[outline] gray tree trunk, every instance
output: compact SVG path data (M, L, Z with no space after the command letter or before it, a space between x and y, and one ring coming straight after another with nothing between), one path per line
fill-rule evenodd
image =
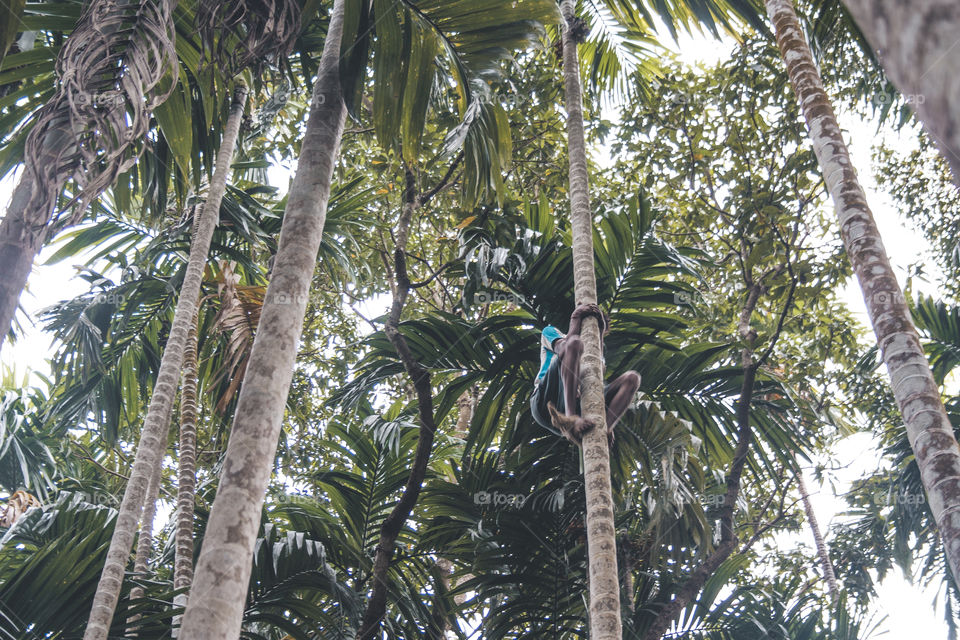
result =
M216 498L212 508L180 636L192 640L235 640L239 636L251 567L253 548L260 521L260 514L275 455L286 400L292 378L309 292L323 231L334 168L344 125L346 111L340 87L339 64L345 0L335 0L313 95L298 166L288 198L272 276L265 297L262 313L242 386Z
M106 562L99 581L86 631L83 640L106 640L116 607L133 540L141 514L149 480L162 460L187 337L197 312L204 268L215 228L218 222L220 206L225 189L242 118L247 91L241 84L235 91L231 111L223 136L207 198L200 211L191 247L185 276L179 295L169 336L162 357L160 367L131 472L120 507Z
M194 515L196 483L197 409L198 366L197 361L198 336L197 319L195 315L189 334L184 354L182 380L181 384L179 458L176 523L176 539L173 584L174 589L190 588L193 578L194 540ZM188 597L186 592L174 597L174 606L185 607ZM178 633L181 616L176 616L173 621L175 638Z
M622 631L614 517L610 472L609 447L606 433L603 388L604 361L601 351L599 326L596 318L588 317L583 322L581 334L584 348L581 364L581 408L583 417L597 425L584 436L582 444L586 498L586 519L589 573L590 640L622 640ZM572 22L576 19L574 0L562 0L561 7L564 20L563 37L563 68L567 117L570 195L575 293L577 304L597 303L593 243L593 224L590 200L577 44L571 33Z
M12 326L20 296L25 287L34 261L45 241L55 202L55 198L41 186L32 167L28 164L23 167L22 173L0 225L0 317L0 349ZM72 147L72 133L69 129L69 123L64 121L63 126L52 129L46 134L41 162L48 163L59 162L59 158L65 149Z
M955 181L960 185L960 46L957 41L960 30L960 4L955 0L843 0L846 6L877 55L889 78L907 98L952 169Z
M893 392L904 421L908 438L916 458L931 509L943 539L948 563L955 577L960 578L960 451L934 379L906 305L905 298L894 274L878 230L853 166L830 100L825 92L791 0L766 0L766 5L787 70L808 126L810 138L838 216L842 238L865 300L868 313L890 378Z
M156 514L156 508L161 486L163 468L162 463L163 454L161 454L161 463L156 466L147 486L146 496L139 531L134 562L134 573L141 579L148 577L149 561L153 551L154 543L153 533ZM138 630L137 623L141 617L138 613L128 619L127 637L135 637ZM137 586L130 590L130 600L144 597L145 592L142 587ZM164 453L168 442L169 433L165 431L163 439L163 449Z
M834 571L830 559L823 535L809 499L809 493L801 471L796 477L804 508L811 531L814 538L815 545L823 574L826 581L832 602L836 604L839 598L839 592Z

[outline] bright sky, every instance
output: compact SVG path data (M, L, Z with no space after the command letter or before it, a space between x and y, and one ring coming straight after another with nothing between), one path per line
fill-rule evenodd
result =
M888 240L887 249L903 284L907 266L929 251L926 240L903 223L887 196L877 192L871 171L870 144L878 138L875 125L860 121L848 114L841 114L841 123L848 132L855 166L860 168L862 180L882 234ZM889 616L880 628L891 637L946 637L947 631L941 612L934 612L931 605L936 594L911 585L895 571L880 587L876 605L878 616ZM34 270L28 292L20 301L30 317L35 317L38 311L61 300L87 292L87 282L74 278L76 270L72 260L52 266L41 264L53 251L46 250ZM0 363L14 366L21 376L28 368L46 373L49 369L45 359L50 356L50 340L35 326L17 343L4 345ZM845 487L876 465L875 449L868 435L858 434L841 443L834 454L845 470L836 473L834 479L839 487ZM829 486L822 489L808 476L807 481L816 513L824 532L828 533L830 524L840 520L845 503L833 494ZM679 52L682 60L689 63L718 61L730 51L712 40L684 38ZM851 282L845 293L848 304L856 311L865 327L869 327L859 290L855 282ZM783 544L802 544L808 551L812 562L816 561L812 538L807 532ZM9 178L0 183L0 203L5 211L14 181ZM911 148L915 143L906 133L902 138L888 133L890 141ZM271 173L271 182L286 189L286 179ZM935 285L916 284L926 292L936 294Z

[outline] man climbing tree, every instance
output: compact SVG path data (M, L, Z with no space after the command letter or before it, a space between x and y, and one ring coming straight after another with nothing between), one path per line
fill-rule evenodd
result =
M596 317L600 326L602 352L602 338L609 333L609 321L597 304L580 304L571 315L568 333L565 335L552 325L545 326L541 335L541 367L538 373L530 403L532 415L537 423L579 445L584 434L596 425L580 415L580 364L583 348L580 332L583 319L588 316ZM613 429L635 395L640 385L640 375L634 371L627 371L605 387L604 394L607 434L611 444L613 439Z

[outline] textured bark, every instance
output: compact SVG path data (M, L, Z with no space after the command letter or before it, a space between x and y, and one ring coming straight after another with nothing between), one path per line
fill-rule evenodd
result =
M834 571L830 561L828 551L820 528L811 504L807 487L802 472L797 474L797 481L807 519L813 536L822 572L827 584L832 603L836 604L839 598L839 592Z
M156 512L157 501L159 497L163 468L162 464L158 464L150 478L147 489L137 542L134 564L134 572L140 579L148 576L149 561L153 552L154 542L153 534ZM141 614L135 614L128 619L127 637L135 637L138 629L136 623L141 618ZM130 600L142 598L146 592L139 586L135 586L130 593ZM167 446L169 434L165 432L163 437L162 450L165 452Z
M425 477L436 430L430 374L416 359L399 329L399 320L411 287L406 265L406 248L412 216L421 203L416 195L414 175L407 169L404 203L397 229L394 267L396 287L390 315L384 330L399 356L415 390L420 426L413 464L401 497L382 524L371 577L372 591L357 636L358 640L372 640L378 632L386 610L388 585L387 576L396 540L417 501Z
M176 539L173 584L174 589L190 588L193 577L194 540L194 515L196 484L197 401L198 370L197 357L197 319L195 315L184 351L183 373L181 384L179 458L176 524ZM186 592L174 596L174 605L181 608L186 605L188 597ZM181 617L177 615L173 621L173 633L176 638Z
M56 91L36 114L24 147L24 170L0 229L0 348L9 330L18 302L27 281L33 261L43 245L55 215L55 200L70 179L76 184L75 200L79 202L67 224L76 223L90 202L112 185L119 174L133 166L142 148L153 108L164 101L175 88L179 69L174 46L175 31L172 16L176 0L140 0L136 2L87 1L75 28L59 51L56 63ZM160 83L164 78L170 79L161 90Z
M956 38L960 32L960 3L953 0L843 0L855 21L875 51L889 78L909 101L952 169L955 181L960 184L960 76L960 47Z
M622 635L614 515L610 474L609 446L607 437L603 391L604 364L597 318L586 317L580 330L584 346L581 364L581 416L597 425L583 437L582 445L586 499L586 519L589 575L590 640L621 640ZM593 226L589 187L577 45L571 29L575 20L575 3L571 0L563 0L561 7L564 20L563 37L563 68L567 117L570 195L575 295L577 304L597 303L593 243Z
M766 0L766 8L774 27L778 44L809 129L811 141L839 219L842 238L865 300L867 309L891 382L892 389L905 424L908 438L915 455L929 503L944 543L948 564L954 576L960 579L960 450L941 400L940 392L932 374L907 308L905 298L896 280L875 222L852 164L831 104L825 92L791 0Z
M259 526L261 510L276 451L286 399L291 382L311 283L323 230L336 157L342 135L346 111L340 89L338 61L343 28L345 0L334 1L296 174L290 189L274 266L241 390L217 494L208 523L181 631L182 638L235 640L239 636L251 568L253 548Z
M106 640L117 602L134 535L142 510L149 480L162 460L187 337L197 312L204 268L217 221L242 117L247 90L242 84L236 89L230 114L223 136L207 198L198 215L183 283L179 295L169 336L163 354L153 393L149 404L135 458L121 504L107 557L96 592L84 640Z
M34 260L39 253L46 239L48 225L53 213L54 200L40 184L35 171L29 163L24 167L19 181L0 225L0 278L0 349L11 328L20 296L26 285ZM64 147L70 146L71 134L64 121L60 128L52 128L47 131L40 162L56 163Z

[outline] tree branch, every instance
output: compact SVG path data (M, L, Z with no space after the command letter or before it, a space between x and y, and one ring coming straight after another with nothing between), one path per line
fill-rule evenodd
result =
M413 214L423 201L417 196L415 178L411 170L407 167L403 206L397 229L397 243L394 253L394 269L397 285L389 317L384 330L400 359L415 388L420 424L419 435L413 463L403 494L381 526L372 575L372 592L357 635L359 640L372 640L377 633L387 605L387 575L396 540L418 499L426 473L436 429L430 374L416 359L399 329L399 320L411 287L406 265L406 245Z

